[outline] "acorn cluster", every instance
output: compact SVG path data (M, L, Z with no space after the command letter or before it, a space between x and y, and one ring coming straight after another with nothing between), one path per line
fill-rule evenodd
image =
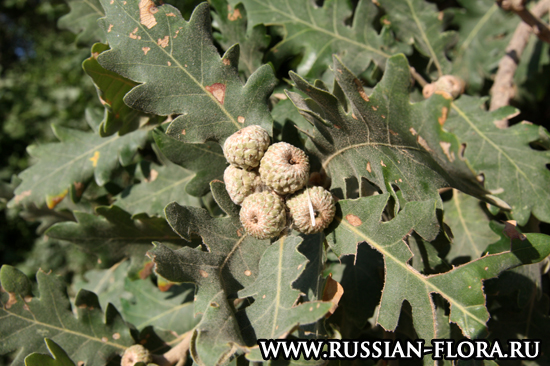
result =
M303 233L310 234L322 231L332 222L335 212L335 202L330 192L321 187L304 188L309 178L310 162L304 151L285 142L281 142L270 145L270 136L261 126L252 125L238 131L227 139L223 148L225 157L230 164L224 172L224 181L229 195L234 203L241 206L240 219L247 233L255 238L264 239L276 237L291 221L294 228Z

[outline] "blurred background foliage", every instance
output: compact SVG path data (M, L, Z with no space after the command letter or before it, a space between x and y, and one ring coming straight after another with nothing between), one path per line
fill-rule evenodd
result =
M13 177L29 166L30 162L26 149L27 145L56 141L51 129L52 123L79 129L88 129L84 116L85 107L100 105L92 81L82 70L81 63L89 54L88 48L77 48L74 34L56 28L57 19L69 11L67 4L61 0L7 0L0 3L0 210L0 257L2 263L20 263L26 273L32 274L38 267L65 268L72 251L60 250L63 244L45 238L39 239L37 233L38 223L20 218L20 209L5 209L5 204L11 197L16 184Z

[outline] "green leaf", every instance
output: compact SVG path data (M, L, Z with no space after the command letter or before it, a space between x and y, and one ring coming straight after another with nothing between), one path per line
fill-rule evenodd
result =
M44 340L49 351L53 358L47 355L37 353L33 353L26 357L24 361L26 366L75 366L74 362L72 361L64 350L52 340L46 337Z
M353 323L357 329L363 329L374 314L376 308L379 304L384 280L383 279L384 267L382 256L374 249L364 243L358 245L355 255L350 255L342 256L337 263L331 263L327 271L333 273L334 279L341 283L344 289L344 293L338 306L339 310L345 312L345 320Z
M189 182L185 185L185 192L190 195L200 197L206 194L210 189L209 183L214 180L222 180L224 171L227 166L227 162L223 154L222 149L219 144L212 142L208 142L204 144L186 144L166 134L159 129L153 130L153 136L157 145L164 156L174 163L186 169L196 173Z
M223 275L227 273L225 257L217 254L203 252L197 249L183 248L177 251L173 251L157 242L156 247L147 253L156 265L156 272L168 279L175 282L191 282L197 286L197 299L195 303L195 312L202 312L201 322L196 326L192 336L190 350L194 361L199 365L218 365L223 364L239 350L239 345L244 345L237 323L232 305L227 301L228 294L224 288L226 281L231 279Z
M445 221L451 228L453 235L453 240L447 258L450 263L456 260L462 263L479 258L489 245L494 243L499 240L499 236L492 231L489 226L490 220L481 207L482 203L475 198L455 190L454 189L452 199L444 203Z
M219 29L219 33L214 33L214 37L219 44L226 50L236 43L240 45L239 71L243 73L247 77L263 65L262 60L266 49L268 48L271 38L266 32L266 27L262 24L255 25L251 30L247 32L247 16L245 8L242 4L237 4L234 8L229 5L226 0L211 0L209 3L216 12L212 14L214 24Z
M46 235L52 238L74 242L87 252L99 256L103 263L112 263L126 256L131 257L133 261L142 262L146 260L145 253L150 248L153 241L160 240L178 247L188 244L172 231L164 218L150 217L146 214L131 215L117 206L101 206L96 208L96 213L100 216L74 211L77 222L67 222L56 224L47 231Z
M125 290L133 294L133 299L122 299L122 313L125 320L133 324L140 330L148 326L152 326L178 333L176 334L181 335L190 330L200 321L200 317L194 317L193 302L194 288L190 285L172 285L168 291L162 292L149 279L133 281L126 277L125 286Z
M408 51L409 47L397 42L384 30L379 35L372 25L378 13L376 6L369 0L361 0L357 5L351 26L345 25L352 15L352 10L349 2L342 0L325 1L322 7L315 6L314 1L306 0L287 2L275 0L243 0L249 19L248 25L249 29L258 24L275 25L284 25L284 39L272 48L269 53L268 59L273 62L277 68L291 56L303 55L296 68L297 73L307 78L320 77L331 64L332 55L337 54L356 74L363 73L371 61L381 68L385 65L386 58L395 53ZM229 0L232 7L241 0Z
M135 184L125 189L122 193L118 195L115 204L131 214L144 213L151 215L163 216L164 212L164 207L169 203L174 201L185 205L196 206L200 206L200 199L189 195L186 191L186 186L195 176L193 173L179 166L168 161L165 161L166 165L162 166L152 165L149 171L149 178L138 184Z
M183 248L177 251L173 251L160 244L148 253L155 264L156 272L166 279L175 282L190 282L196 285L195 313L203 313L201 322L196 326L191 343L191 353L195 362L201 365L210 365L221 364L245 346L234 313L233 300L227 299L236 297L237 291L248 285L252 284L259 274L258 266L262 255L269 244L269 240L258 240L246 234L242 226L235 206L230 200L222 182L211 182L211 188L216 201L229 216L218 218L212 218L206 209L193 207L183 207L175 203L169 204L165 210L167 219L173 229L183 238L190 240L193 234L201 235L204 248L209 252L201 251L200 247L195 249Z
M398 37L410 44L414 44L415 48L423 55L429 58L430 64L435 68L438 77L450 73L452 66L445 53L450 46L457 41L456 33L452 31L443 32L443 18L439 16L436 5L428 3L423 0L379 0L381 6L385 8L389 20Z
M110 302L116 309L122 309L122 305L121 300L131 298L132 294L125 290L125 279L127 278L130 265L129 261L125 260L119 262L107 269L96 269L88 271L80 278L73 280L73 288L75 293L83 289L95 293L98 297L101 307L106 308Z
M550 151L538 151L531 148L528 143L539 140L542 127L526 123L517 124L506 129L498 129L493 122L505 118L514 113L515 109L511 107L502 108L496 111L488 112L482 109L484 100L471 97L465 95L453 103L453 110L445 124L445 129L456 135L465 146L463 155L472 169L483 176L484 187L495 196L506 202L511 208L511 214L521 227L526 224L532 212L540 221L550 222L550 191L547 186L550 179L550 172L545 165L550 163Z
M250 346L257 346L256 339L271 339L284 338L299 324L308 324L316 321L327 313L333 305L329 302L317 301L304 302L298 305L296 303L300 296L300 291L293 288L292 284L304 270L308 262L306 257L299 252L297 247L302 243L302 238L292 237L283 237L269 247L262 256L259 267L259 275L254 283L237 292L240 298L253 297L255 301L243 310L246 321L243 330Z
M53 131L61 142L29 146L28 151L30 155L39 159L34 165L22 172L19 176L23 181L15 190L16 196L9 202L9 207L34 203L38 206L42 206L46 202L49 208L52 208L67 195L69 189L73 184L86 182L93 177L99 186L105 185L110 179L114 170L121 165L125 166L131 163L134 156L139 148L145 144L147 137L147 131L140 130L121 136L115 136L104 139L92 132L86 132L53 125Z
M260 125L270 132L272 121L266 101L276 81L271 67L265 64L252 75L244 86L237 72L239 52L238 46L230 48L221 58L213 44L210 26L210 15L208 6L205 2L196 8L189 22L185 21L177 9L167 4L157 6L151 1L123 0L101 0L107 16L99 21L107 33L107 39L112 49L99 55L98 61L105 68L141 84L129 92L123 100L131 107L144 112L159 115L181 114L170 125L168 132L178 140L201 143L209 140L222 141L241 128L253 124Z
M137 111L127 106L123 101L124 96L133 88L138 84L102 67L97 61L97 56L110 48L107 44L97 43L92 46L92 56L84 61L82 65L83 69L92 79L95 85L100 99L105 108L104 117L99 128L99 132L100 136L104 137L112 135L117 132L122 135L138 128L141 114Z
M470 168L460 157L460 143L454 135L443 130L440 123L444 122L451 103L439 95L415 104L410 104L408 89L410 82L409 66L403 54L389 58L384 76L371 95L367 96L360 81L336 58L334 62L336 81L332 95L319 84L313 86L295 74L290 74L297 87L310 98L304 98L295 93L286 92L305 118L315 125L316 130L309 136L313 144L309 150L322 162L322 168L332 180L331 190L341 197L354 197L350 189L366 190L371 183L384 193L389 191L394 196L397 213L401 201L420 201L428 199L440 200L437 189L449 184L471 194L490 199L477 181Z
M498 63L505 53L505 49L515 29L520 21L513 12L504 12L493 0L457 0L461 8L452 8L445 11L453 15L452 24L457 26L458 41L451 53L453 61L452 66L452 74L461 77L466 83L469 91L479 92L483 86L484 79L490 79L497 69Z
M467 337L471 338L484 336L489 313L485 306L485 296L483 290L483 280L495 277L503 271L524 264L539 262L550 254L550 237L542 234L527 234L524 241L514 240L510 250L497 254L490 254L441 274L425 276L413 269L408 263L413 254L403 240L411 230L419 226L428 224L433 218L429 211L435 209L434 201L408 203L394 219L388 222L380 222L382 214L389 198L387 194L353 200L340 200L336 218L329 228L332 232L328 237L331 248L339 256L356 253L356 244L365 241L383 255L385 264L385 282L377 321L385 330L394 330L398 324L400 310L404 300L408 301L412 308L414 326L419 338L424 339L428 342L436 337L436 325L432 293L439 293L450 305L449 321L456 323Z
M95 41L105 42L105 35L102 29L98 26L97 21L99 18L104 16L104 12L100 4L99 0L68 0L71 11L59 19L58 26L62 29L67 29L76 34L77 34L76 43L83 45L88 45Z
M2 320L0 324L0 355L19 349L12 365L24 365L23 358L31 352L47 352L43 337L54 339L63 348L71 359L92 366L102 366L134 342L128 328L113 305L107 305L105 312L102 311L96 295L83 289L76 296L75 302L76 318L73 312L63 282L56 276L39 271L36 275L40 297L27 296L25 287L12 288L12 292L4 292L0 294L1 303L0 316ZM1 284L13 282L14 272L1 271L0 280Z

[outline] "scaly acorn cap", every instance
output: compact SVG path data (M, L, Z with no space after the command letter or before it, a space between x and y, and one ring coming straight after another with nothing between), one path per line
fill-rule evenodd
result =
M224 172L224 180L226 187L226 189L231 199L235 204L240 205L246 197L261 190L262 183L259 174L256 170L249 171L241 169L232 165L229 165Z
M262 158L270 143L270 138L268 133L261 127L257 125L251 125L238 131L229 137L225 142L223 148L225 157L229 163L243 169L250 169L258 166Z
M152 360L152 353L140 344L136 344L126 349L122 357L121 366L132 366L138 362L150 363Z
M285 228L286 222L286 218L285 205L283 199L271 192L261 192L252 194L244 199L240 213L240 219L243 226L248 234L258 239L266 239L275 237Z
M259 171L263 183L281 195L291 194L304 187L309 177L309 171L310 167L308 158L304 151L290 144L284 142L280 142L270 146L261 161Z
M290 211L290 214L293 220L293 227L300 232L306 234L310 234L319 232L325 229L332 221L336 211L335 202L331 193L322 187L311 187L298 192L287 199L286 204ZM311 216L309 206L309 200L310 198L315 220L315 225L312 225Z

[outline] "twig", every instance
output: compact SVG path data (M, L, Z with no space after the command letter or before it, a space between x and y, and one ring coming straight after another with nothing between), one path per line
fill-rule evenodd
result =
M518 15L524 22L531 26L534 34L538 36L541 40L545 42L550 43L550 29L547 25L538 18L542 15L536 15L528 10L524 5L524 1L520 0L497 0L498 4L502 9L512 11Z
M162 355L153 355L153 362L160 366L171 366L175 364L180 366L184 365L189 351L193 330L191 330L183 335L183 340L177 345L164 354Z
M532 28L527 23L523 22L519 24L514 33L511 40L506 49L506 53L499 63L499 65L491 91L492 96L490 106L490 110L495 110L504 106L509 105L510 100L514 97L515 89L513 80L519 61L528 41ZM539 17L543 16L549 10L550 0L542 0L531 10L534 16ZM495 125L499 128L508 128L508 119L498 121L495 121Z
M428 84L428 82L416 71L414 67L411 66L410 69L411 74L413 78L417 81L422 88Z

